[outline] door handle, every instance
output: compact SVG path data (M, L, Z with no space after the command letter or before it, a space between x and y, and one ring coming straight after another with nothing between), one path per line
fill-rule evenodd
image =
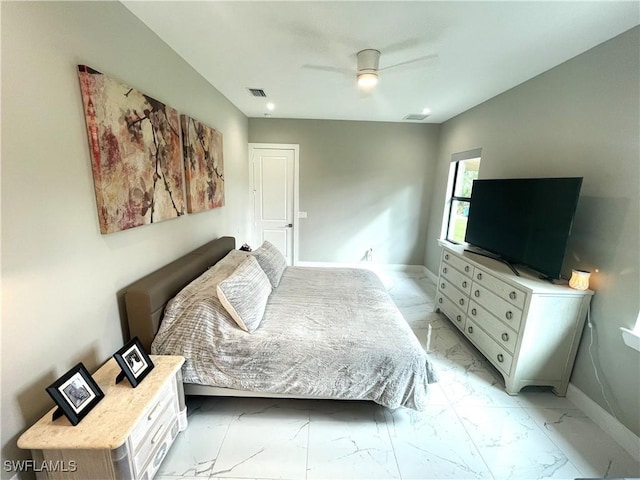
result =
M286 225L286 227L291 228L294 226L292 225L294 224L290 223Z

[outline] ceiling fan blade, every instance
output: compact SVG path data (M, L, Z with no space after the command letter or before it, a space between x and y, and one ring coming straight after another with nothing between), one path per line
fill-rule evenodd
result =
M419 38L410 38L388 45L383 48L379 48L381 52L386 55L390 54L404 51L412 48L419 47L421 42Z
M355 72L353 70L342 68L329 66L317 65L313 65L305 64L300 68L306 69L327 72L332 73L336 73L350 75L355 75Z
M428 55L419 57L409 60L392 65L383 67L378 70L380 72L407 65L415 63L433 59L438 58L438 54L432 54Z

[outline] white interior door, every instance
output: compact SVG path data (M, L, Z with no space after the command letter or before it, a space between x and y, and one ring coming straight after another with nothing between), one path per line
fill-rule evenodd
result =
M297 190L297 174L298 149L297 145L261 145L251 144L250 149L250 157L253 184L254 204L254 237L258 247L265 239L273 244L283 253L289 265L293 265L297 259Z

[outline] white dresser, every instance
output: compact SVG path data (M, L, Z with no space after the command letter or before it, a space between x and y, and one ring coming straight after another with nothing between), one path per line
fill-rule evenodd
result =
M461 246L445 246L442 253L436 299L436 305L486 357L504 377L507 393L515 395L526 385L552 386L556 395L565 396L583 328L592 291L577 291L565 285L556 285L539 278L522 268L517 268L521 276L517 276L502 262L467 252Z
M38 479L126 479L149 480L153 478L179 432L185 429L187 425L181 370L184 358L180 356L152 356L155 367L135 389L130 386L127 380L114 384L120 369L113 357L92 376L106 395L77 426L72 426L64 416L52 421L53 409L22 435L18 441L18 447L31 450Z

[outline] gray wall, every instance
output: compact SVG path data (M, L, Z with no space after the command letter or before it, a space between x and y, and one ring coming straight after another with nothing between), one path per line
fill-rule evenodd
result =
M308 218L300 220L299 261L355 263L361 261L367 249L373 248L373 263L422 265L424 261L428 204L437 154L439 127L434 125L318 120L249 119L249 141L257 143L294 143L300 145L300 210L308 212Z
M236 235L241 242L248 232L247 118L118 2L79 2L63 3L1 2L2 102L2 460L29 457L15 446L18 435L53 405L44 388L80 360L92 371L124 344L116 292L138 278L208 240L224 234ZM76 65L85 63L148 94L220 130L224 137L226 207L109 235L99 233L87 136ZM3 471L3 479L13 475Z
M600 271L592 276L591 286L596 292L592 302L592 317L595 335L593 355L615 416L635 434L640 434L640 363L638 353L623 344L619 327L633 328L639 311L640 269L639 239L640 79L640 28L635 28L443 124L436 179L429 219L428 240L426 246L426 265L432 272L437 272L440 251L437 242L442 222L448 167L452 153L482 147L480 178L493 178L539 176L584 176L584 181L564 269L567 274L574 268ZM571 381L581 390L605 409L610 411L595 378L588 351L590 335L586 328Z

